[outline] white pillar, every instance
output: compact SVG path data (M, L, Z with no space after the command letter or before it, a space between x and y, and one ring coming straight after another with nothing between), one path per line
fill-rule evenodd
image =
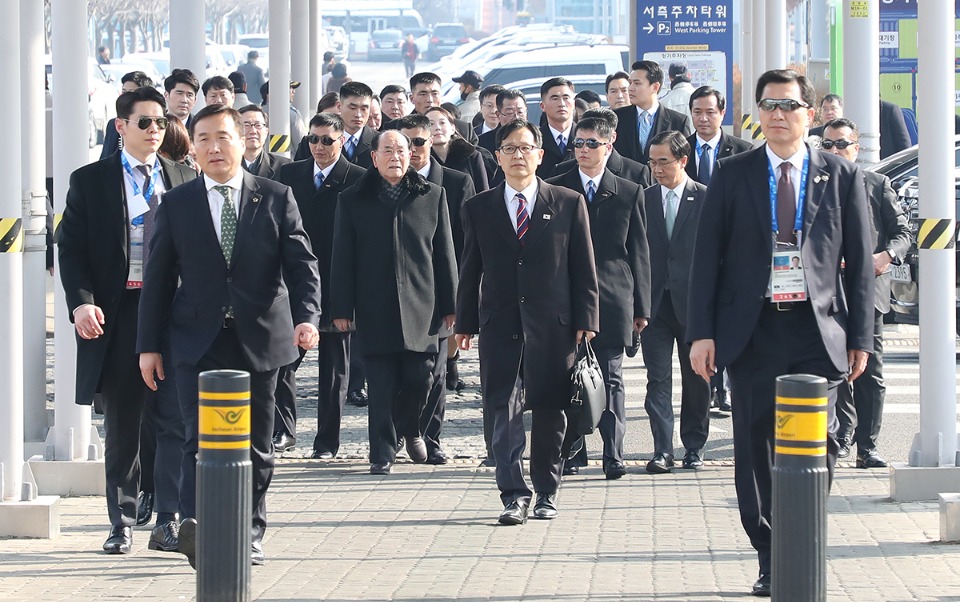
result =
M316 107L322 95L322 76L323 54L325 50L320 44L320 33L323 27L321 2L312 0L309 4L309 67L311 75L309 82L309 87L306 91L301 90L298 94L307 94L309 103L308 112L302 114L307 124L316 111Z
M290 0L291 45L290 62L291 79L302 83L294 99L294 105L306 121L315 113L311 108L311 81L315 74L310 70L311 58L311 51L314 46L311 42L310 11L310 0ZM317 101L313 101L314 109Z
M830 52L830 14L829 7L831 4L831 0L811 0L811 15L809 31L810 35L810 55L811 59L829 60Z
M24 437L26 441L43 442L47 428L46 391L46 190L46 154L44 70L44 4L31 0L20 0L20 44L21 112L22 178L21 182L25 239L23 291L23 311Z
M206 31L205 3L197 0L169 0L170 60L170 68L185 68L191 70L202 84L207 77L205 49ZM202 97L197 102L196 109L201 108L204 104Z
M23 301L21 288L23 276L23 213L21 203L21 147L16 143L20 138L20 71L19 2L6 5L5 19L0 19L0 70L8 75L9 88L6 94L0 95L0 114L8 116L6 125L10 129L8 143L0 146L0 168L3 172L0 182L0 287L5 293L0 296L0 337L7 350L0 361L0 462L2 481L0 488L0 501L20 500L22 495L23 441L23 357L20 352L23 347Z
M774 65L768 65L766 51L767 37L766 4L766 0L754 0L752 4L753 28L754 33L753 38L753 64L754 86L759 76L769 69L781 67ZM751 94L749 98L753 99L755 95Z
M766 16L765 39L766 64L768 69L782 69L787 67L787 17L786 0L766 0L761 4L766 4L765 14Z
M911 450L910 465L923 467L953 466L957 464L957 403L955 391L955 269L955 249L921 249L919 253L920 279L920 422L919 449ZM954 122L954 6L952 2L925 1L918 3L918 92L919 136L923 143L919 149L919 169L923 175L919 187L921 219L949 219L949 231L952 235L956 218L955 197L953 128L943 126Z
M879 119L879 18L880 0L870 0L868 5L854 0L843 0L843 32L844 37L843 52L843 89L849 91L844 100L844 115L856 123L860 131L859 141L860 145L859 162L869 165L880 161ZM866 6L867 14L862 13Z
M269 21L270 25L269 50L270 92L268 102L271 141L270 146L273 151L289 157L293 152L293 145L300 141L289 141L290 127L290 117L289 86L291 65L290 60L290 0L269 0ZM278 147L273 141L279 136L286 136L287 145Z
M754 90L757 77L754 66L754 48L756 33L753 24L753 2L762 2L762 0L742 0L741 7L741 42L740 46L741 54L739 63L741 70L741 93L742 102L741 111L742 115L736 115L735 119L740 120L744 114L753 114L754 96ZM732 110L733 96L732 89L728 95L728 110Z
M53 149L54 198L55 213L62 214L71 173L88 162L89 151L86 127L77 127L77 124L86 124L88 119L86 30L87 0L52 0L51 13L53 76L53 130L57 142ZM54 430L55 460L87 460L91 429L90 406L78 406L75 402L76 380L76 347L75 330L67 315L64 291L58 277L55 286L55 423ZM59 264L55 258L55 273L59 274Z

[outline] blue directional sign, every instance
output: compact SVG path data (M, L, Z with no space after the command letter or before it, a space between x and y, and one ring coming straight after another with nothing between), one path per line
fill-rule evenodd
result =
M636 47L640 58L657 61L666 73L671 63L684 63L691 72L693 86L709 85L721 91L728 100L728 109L724 121L725 126L733 124L733 0L637 0L637 34ZM669 81L664 81L663 93L669 91Z

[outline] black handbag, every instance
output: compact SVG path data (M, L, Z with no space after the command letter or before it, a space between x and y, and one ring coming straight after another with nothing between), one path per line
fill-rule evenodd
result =
M571 402L568 414L568 436L582 436L592 434L596 429L606 405L606 396L604 379L597 359L590 343L584 338L578 347L572 373Z

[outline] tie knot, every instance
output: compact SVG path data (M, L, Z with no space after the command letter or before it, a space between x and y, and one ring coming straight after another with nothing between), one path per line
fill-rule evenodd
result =
M228 186L224 185L218 185L213 187L223 196L225 200L230 201L232 200L232 188Z
M144 164L136 165L136 169L141 172L141 173L145 178L149 178L152 173L152 167L148 165Z
M709 144L705 144L701 146L701 153L703 154L708 153L711 149L710 145Z
M521 193L517 193L516 198L521 205L525 205L526 201L526 200L525 196Z
M670 202L671 202L677 198L677 196L673 189L669 190L668 191L666 197L669 203Z
M781 176L789 179L790 175L791 166L791 162L785 161L780 164Z

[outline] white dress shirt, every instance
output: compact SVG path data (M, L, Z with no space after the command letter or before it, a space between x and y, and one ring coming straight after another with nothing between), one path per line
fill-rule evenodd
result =
M593 182L594 186L595 193L599 191L600 180L602 179L603 171L595 177L591 177L586 174L581 170L578 169L578 171L584 191L586 192L588 189L588 182Z
M519 203L515 196L519 193L522 193L526 201L526 207L529 219L532 221L538 188L538 183L536 178L528 187L521 191L514 190L510 185L505 183L505 199L507 211L514 230L517 231L517 212Z
M636 105L637 119L636 123L639 124L640 119L643 112L647 112L650 116L651 134L654 120L657 112L660 107L660 102L655 98L649 109L645 110Z
M326 181L335 166L337 162L336 160L329 165L325 168L321 169L318 164L314 161L314 168L313 173L314 181L318 172L323 174L324 181Z
M428 158L427 162L423 168L417 171L418 174L425 178L429 176L432 164L432 161Z
M806 186L806 182L801 182L802 166L805 158L808 154L808 150L806 144L801 144L800 149L787 160L791 165L790 174L791 183L793 184L795 195L795 208L799 205L800 192L802 187ZM775 178L778 183L781 176L780 170L780 166L785 160L774 153L768 145L765 145L767 157L773 169ZM793 224L786 227L792 228Z
M205 174L204 179L210 209L213 223L218 241L221 241L221 215L224 199L220 192L214 189L215 186L220 186L221 184L213 180ZM232 199L234 203L237 216L239 223L240 209L240 201L243 178L243 171L241 170L227 182L223 185L227 186L233 190Z
M711 140L703 140L698 134L696 137L696 167L698 171L701 163L699 162L705 159L708 161L712 171L716 156L717 150L721 136L721 132L719 129ZM700 149L707 143L710 147L709 152L701 153Z
M687 184L688 177L686 176L685 172L682 172L682 179L680 184L676 188L669 189L661 185L663 214L665 219L667 215L667 205L668 203L667 198L668 192L672 190L676 196L677 208L679 213L679 206L683 199L684 189Z
M552 126L548 125L548 128L552 135L553 140L556 142L558 137L562 135L565 144L568 149L570 145L570 136L572 129L572 125L564 131L562 132L553 128Z

